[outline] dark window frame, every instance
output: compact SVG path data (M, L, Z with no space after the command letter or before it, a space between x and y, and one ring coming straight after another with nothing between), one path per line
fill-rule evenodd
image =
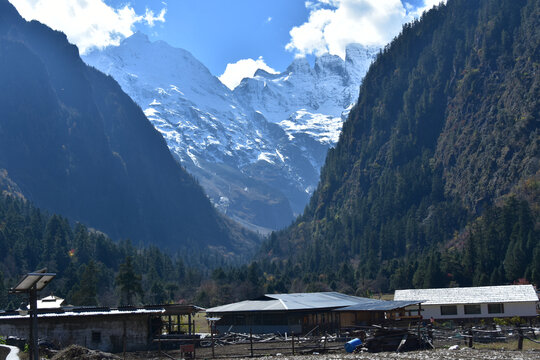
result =
M504 314L504 303L490 303L492 304L488 304L488 313L491 314Z
M467 304L465 305L464 306L464 314L467 315L477 315L482 314L481 304Z
M457 305L441 305L440 307L440 311L442 316L447 316L456 315L458 314L457 309Z

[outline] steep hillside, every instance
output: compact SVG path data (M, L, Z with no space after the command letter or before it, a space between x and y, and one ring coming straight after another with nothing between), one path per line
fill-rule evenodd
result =
M130 239L137 243L155 244L167 249L196 252L208 248L217 249L221 252L234 252L240 255L253 248L255 239L239 231L217 214L200 187L171 156L163 139L148 121L139 107L124 93L113 79L85 65L79 57L77 48L68 43L64 34L56 32L37 22L25 22L7 1L1 0L0 6L0 106L2 113L0 120L0 169L4 169L1 182L19 190L23 195L39 207L81 222L105 232L114 239Z
M439 285L472 283L472 274L466 274L459 280L442 276L444 270L461 272L463 243L470 244L470 231L464 231L466 224L485 212L498 213L497 206L504 203L505 213L522 214L503 217L511 222L506 228L506 237L492 237L494 251L484 247L495 258L495 251L503 253L488 268L470 267L469 271L483 271L489 274L473 283L513 281L516 276L532 278L533 251L540 252L540 240L537 196L520 196L524 193L538 193L539 173L540 74L539 70L540 18L540 2L522 0L484 1L450 0L413 23L405 25L401 33L378 57L364 78L357 103L345 124L337 146L329 152L321 174L321 181L305 212L292 227L273 236L264 248L265 257L298 265L308 274L301 279L305 283L337 284L344 273L353 284L341 284L350 290L370 288L384 289L407 286L431 286L436 282L418 280L435 274ZM516 247L523 252L521 272L507 272L489 279L493 268L501 267L509 248ZM511 193L526 201L506 199ZM456 251L452 260L447 246Z

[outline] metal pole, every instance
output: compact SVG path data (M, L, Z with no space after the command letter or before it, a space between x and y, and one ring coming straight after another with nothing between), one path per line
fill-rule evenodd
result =
M124 319L123 324L123 359L125 360L126 358L126 351L127 343L126 345L127 340L126 327L126 322Z
M31 355L33 360L39 360L38 334L37 317L37 291L34 285L30 290L29 294L30 306L31 329L30 334L30 343Z
M212 352L212 358L216 357L215 356L214 349L214 333L213 335L214 328L213 330L214 326L214 322L212 320L211 322L211 336Z

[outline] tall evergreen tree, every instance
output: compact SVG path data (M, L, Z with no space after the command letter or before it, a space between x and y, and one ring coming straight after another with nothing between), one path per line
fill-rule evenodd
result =
M121 303L124 304L133 305L137 297L142 299L144 295L142 287L142 276L136 273L134 269L132 256L127 256L125 262L120 265L120 268L115 280L116 285L119 289L121 294Z
M80 277L80 282L73 293L72 298L72 303L76 305L97 306L99 303L97 297L98 293L97 289L98 269L94 261L90 260L87 265L82 265L81 267L82 273Z

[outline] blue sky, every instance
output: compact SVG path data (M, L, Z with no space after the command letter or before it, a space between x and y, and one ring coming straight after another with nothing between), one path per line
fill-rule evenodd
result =
M175 0L167 2L167 22L150 28L142 24L138 24L140 30L150 35L152 39L162 39L174 46L183 48L189 51L206 65L212 73L218 75L222 73L228 63L233 63L241 59L263 57L268 65L276 69L284 69L289 65L294 55L284 49L289 40L289 31L295 26L301 24L307 19L309 12L304 5L304 1L294 0L238 0L234 1L218 0ZM139 11L144 13L146 4L140 0ZM160 9L160 2L156 1L156 9Z
M174 46L186 49L207 66L214 75L221 76L227 68L227 74L222 77L222 81L248 76L259 67L269 70L283 71L295 57L305 56L310 57L328 52L344 57L345 46L351 42L383 46L399 33L402 25L440 0L128 0L9 0L27 20L36 19L57 30L65 32L71 42L76 44L83 53L91 48L117 44L135 31L146 33L153 40L163 40Z

